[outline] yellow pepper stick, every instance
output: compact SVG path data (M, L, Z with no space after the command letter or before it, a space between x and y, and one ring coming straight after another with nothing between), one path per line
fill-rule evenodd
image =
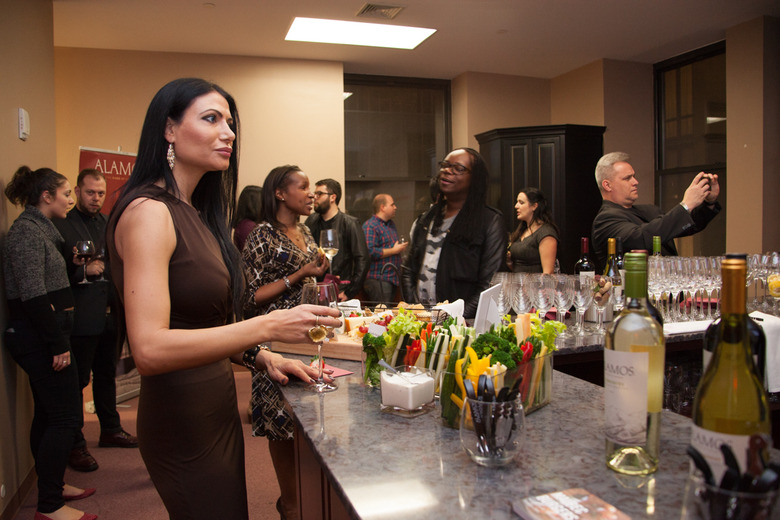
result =
M454 393L452 393L450 397L452 402L458 405L458 408L462 409L463 407L463 400Z
M464 396L466 395L464 383L463 384L462 366L466 358L461 358L456 361L455 370L455 376L456 382L461 391L461 395Z

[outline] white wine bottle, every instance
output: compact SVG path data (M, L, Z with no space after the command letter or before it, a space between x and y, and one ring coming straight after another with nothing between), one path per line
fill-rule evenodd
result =
M700 451L711 467L715 479L718 483L726 469L720 449L721 444L728 444L740 462L741 474L747 470L747 456L749 439L752 434L765 434L771 436L771 419L767 396L763 385L756 373L752 356L746 309L746 255L727 255L721 264L722 276L721 317L716 346L712 357L699 383L693 407L691 445Z
M665 346L662 326L647 312L647 255L640 253L627 253L624 258L626 277L624 282L626 301L623 309L610 328L606 338L604 354L605 427L606 447L606 463L609 468L620 473L632 475L647 475L658 470L660 443L660 423L663 400L663 381Z

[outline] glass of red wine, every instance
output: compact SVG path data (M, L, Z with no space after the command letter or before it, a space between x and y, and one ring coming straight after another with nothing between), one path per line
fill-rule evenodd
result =
M84 275L83 280L78 283L80 284L88 284L93 282L88 281L86 268L89 261L95 254L95 247L93 241L77 241L75 248L75 255L77 259L84 261Z

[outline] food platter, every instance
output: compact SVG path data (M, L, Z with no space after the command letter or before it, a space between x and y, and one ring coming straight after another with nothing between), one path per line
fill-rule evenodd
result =
M362 344L357 340L342 334L338 334L323 345L322 352L324 359L339 359L361 361L363 355ZM274 352L317 356L317 345L312 343L304 344L293 344L278 342L272 342L271 348Z

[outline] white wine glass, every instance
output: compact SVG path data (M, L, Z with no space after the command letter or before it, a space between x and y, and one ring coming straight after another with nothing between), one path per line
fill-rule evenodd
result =
M339 240L338 235L335 229L325 229L320 232L319 242L319 246L323 251L329 262L329 271L332 275L332 269L331 264L339 249Z
M310 304L337 308L338 296L338 292L336 286L330 282L319 282L315 283L305 283L302 289L301 304ZM317 345L318 373L318 377L315 383L309 387L313 391L321 393L336 390L338 386L335 381L327 382L323 378L324 360L322 354L322 343L326 341L329 330L327 327L317 324L309 330L309 336Z
M584 324L584 314L593 302L593 296L592 287L595 281L593 276L581 276L575 275L574 280L574 305L576 309L577 319L577 336L582 337L586 335L586 330Z
M574 295L574 277L564 274L555 275L556 280L555 293L555 302L557 313L557 321L565 324L565 316L569 309L573 305ZM573 337L573 334L567 329L560 333L558 337L566 338Z
M530 282L531 293L535 307L541 321L545 321L546 313L555 305L555 288L556 282L555 275L541 273L531 275Z
M77 283L82 284L88 284L93 283L87 280L87 265L90 260L95 254L95 247L93 242L88 240L89 241L77 241L75 247L75 255L77 259L84 261L83 268L84 266L84 273L83 280Z

